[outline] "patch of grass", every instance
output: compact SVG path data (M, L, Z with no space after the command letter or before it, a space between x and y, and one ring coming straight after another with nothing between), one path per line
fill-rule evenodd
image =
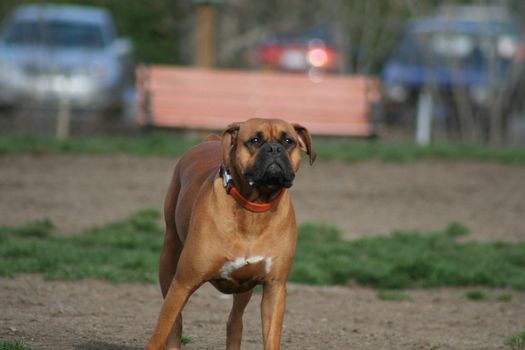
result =
M456 238L466 234L466 228L458 224L449 225L444 231L424 234L416 232L394 232L390 235L369 237L351 241L342 240L342 232L332 226L310 224L300 227L298 247L290 281L320 285L356 283L384 289L450 286L482 286L504 288L508 287L521 290L525 290L525 243L483 242L459 242Z
M181 341L182 345L186 345L192 342L193 340L190 336L186 336L184 334L181 338Z
M379 290L376 295L378 299L388 301L411 301L412 299L410 296L404 293L398 291L392 290Z
M356 283L387 290L405 288L451 286L482 286L525 290L525 243L481 242L458 242L456 238L467 234L467 229L459 224L449 225L444 231L424 234L415 232L395 232L389 235L364 238L352 241L343 240L341 231L330 225L308 224L300 227L298 247L290 281L318 285L323 285ZM42 273L46 279L58 279L75 280L85 278L100 278L115 282L155 282L157 278L158 261L163 239L163 229L156 223L159 213L154 210L146 210L120 222L88 230L78 235L62 236L54 235L52 222L45 220L14 227L0 227L0 276L11 276L18 273Z
M487 298L488 297L486 292L479 290L471 290L473 291L468 291L464 293L465 297L471 300L486 300Z
M497 294L493 291L471 290L464 293L464 297L471 300L476 301L488 301L505 302L509 302L513 300L513 295L509 293L501 293Z
M313 141L319 159L334 159L353 162L375 159L394 162L401 162L412 161L425 158L433 158L457 160L469 159L497 161L505 163L520 164L525 164L525 149L509 147L494 147L475 145L441 144L426 146L419 146L407 143L390 143L378 141L347 139L340 139L336 140L317 138ZM185 136L181 134L154 132L137 136L118 136L76 137L63 141L50 137L27 137L0 135L0 155L27 153L45 154L52 153L90 153L101 154L124 153L144 156L157 155L180 155L192 146L202 141L202 137L197 138Z
M16 136L0 136L0 155L8 155L24 153L41 154L69 153L106 154L123 153L144 156L175 155L181 155L188 149L201 141L200 139L172 134L153 133L146 135L133 137L129 136L113 137L115 136L77 137L71 138L67 140L60 140L50 137L38 137L28 136L24 137Z
M512 301L513 297L513 295L509 293L502 293L496 296L496 298L497 301L505 302L509 302Z
M20 340L11 340L7 341L4 341L0 342L0 350L31 350L31 348L27 346L26 346L24 342Z
M506 339L504 343L512 349L515 350L520 350L525 349L525 327L521 332L514 335Z
M75 280L85 278L100 278L115 282L152 282L156 281L158 261L162 242L163 233L156 220L159 215L158 211L145 210L126 220L116 223L92 229L78 235L68 236L58 236L52 234L52 226L48 220L40 221L16 227L0 227L0 276L11 276L17 273L42 273L46 279L58 279Z
M481 160L490 160L514 164L525 164L525 149L516 147L493 147L477 145L445 144L437 144L426 146L422 146L406 143L398 143L376 142L354 140L332 141L327 140L326 142L315 143L315 148L320 159L334 159L352 162L374 159L395 162L404 162L427 158L433 158L453 160L462 160L466 159Z

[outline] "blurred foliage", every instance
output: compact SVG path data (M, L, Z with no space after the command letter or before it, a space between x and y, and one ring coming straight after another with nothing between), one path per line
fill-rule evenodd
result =
M246 63L243 56L250 48L267 35L280 32L301 32L313 26L327 24L336 32L336 43L347 56L343 72L377 73L395 43L404 23L407 19L431 14L436 6L444 2L437 0L376 0L372 1L352 0L340 0L327 2L322 0L255 1L243 0L225 0L222 5L217 5L216 45L218 65L222 67L243 67ZM148 63L188 64L192 63L194 46L195 8L192 0L150 0L146 1L100 0L55 0L51 1L4 0L0 1L0 19L18 5L28 3L74 3L107 7L114 15L120 35L130 37L135 43L137 61ZM525 2L518 0L505 1L517 16L524 16ZM474 2L467 0L450 0L446 4L466 4Z

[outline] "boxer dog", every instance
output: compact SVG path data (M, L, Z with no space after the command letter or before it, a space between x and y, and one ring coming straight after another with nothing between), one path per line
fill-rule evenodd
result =
M295 214L288 190L291 186L301 161L301 150L309 155L310 165L314 162L316 155L312 148L311 136L305 127L280 120L251 119L245 122L230 124L221 136L209 136L206 141L188 151L177 164L166 196L164 210L166 225L166 232L160 261L159 278L164 300L157 323L146 349L180 349L182 330L182 310L191 294L206 282L211 282L220 292L233 294L233 304L227 324L227 350L240 350L242 331L242 316L256 285L263 284L261 308L264 350L280 349L281 330L285 311L286 283L294 257L297 237Z

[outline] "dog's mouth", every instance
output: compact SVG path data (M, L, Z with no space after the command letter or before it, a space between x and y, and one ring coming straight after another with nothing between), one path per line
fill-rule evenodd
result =
M289 188L293 185L293 181L296 175L291 171L286 169L286 167L274 161L270 163L261 171L249 171L244 175L249 185L253 187L264 188L271 190L281 188Z

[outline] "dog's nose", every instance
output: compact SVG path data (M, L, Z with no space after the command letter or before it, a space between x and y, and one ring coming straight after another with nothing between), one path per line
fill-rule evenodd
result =
M267 152L273 154L271 155L275 155L284 151L284 147L281 144L274 142L267 144L267 148L266 150Z

